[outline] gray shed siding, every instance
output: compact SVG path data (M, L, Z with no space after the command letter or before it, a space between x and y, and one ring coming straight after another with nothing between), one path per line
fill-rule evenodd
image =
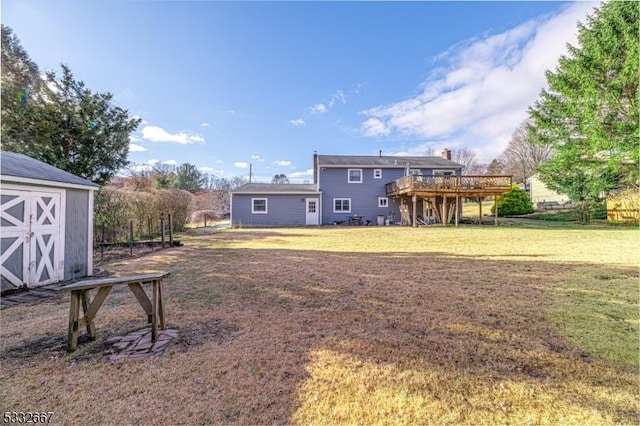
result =
M320 195L308 194L232 194L232 215L231 213L232 226L273 226L302 225L306 224L305 198L320 198ZM256 214L252 213L252 198L264 198L268 200L267 209L267 214Z
M88 238L89 214L93 214L93 212L88 212L89 202L89 191L77 189L66 189L65 233L65 252L64 279L68 280L87 276L88 261L87 256L89 243Z

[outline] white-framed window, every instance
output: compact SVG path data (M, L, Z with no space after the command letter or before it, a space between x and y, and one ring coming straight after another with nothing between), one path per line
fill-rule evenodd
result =
M454 170L433 170L433 175L436 176L450 176L454 175Z
M251 202L252 204L252 214L267 214L268 212L268 199L266 198L252 198Z
M384 208L388 207L388 197L378 197L378 207Z
M419 169L410 169L410 175L415 176L417 176L422 175L422 171Z
M382 177L382 169L374 169L373 172L373 178L376 179L381 179Z
M362 169L348 169L348 182L351 183L362 183Z
M333 201L333 207L334 205L333 212L336 213L350 213L351 211L351 199L349 198L334 198Z

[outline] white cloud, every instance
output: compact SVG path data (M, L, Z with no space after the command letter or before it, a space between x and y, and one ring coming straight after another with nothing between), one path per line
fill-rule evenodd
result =
M136 144L130 143L129 146L129 152L143 152L148 151L148 149L142 146Z
M346 103L346 97L345 93L341 90L337 90L332 96L329 102L329 108L332 108L336 101L337 102Z
M228 111L227 109L227 113L231 114L235 114L236 112L237 111L233 109L229 109Z
M293 125L295 127L300 127L305 125L307 123L301 118L297 118L289 120L289 124Z
M208 122L204 122L200 124L200 127L205 128L210 127L210 124Z
M234 167L241 169L245 169L249 168L249 163L245 162L235 162L234 165Z
M309 177L313 176L313 170L312 168L304 171L296 172L288 174L288 177L291 178L300 178Z
M261 156L256 154L252 154L251 157L251 159L257 162L263 162L265 161Z
M131 135L129 137L129 141L132 142L139 142L143 140L135 136Z
M362 123L363 132L365 136L373 137L382 136L386 135L390 133L388 126L382 121L380 119L371 117Z
M159 160L155 159L149 159L148 161L147 159L147 164L152 165L154 165L160 162Z
M137 164L130 166L130 169L135 172L150 172L153 170L152 165L146 164Z
M323 114L327 112L328 112L328 110L327 106L323 103L318 103L309 108L312 114Z
M166 165L175 166L178 164L176 160L164 160L166 161L162 161L161 163Z
M277 160L279 161L275 161L272 163L280 167L286 167L291 166L292 162L287 160Z
M222 175L226 172L222 169L216 169L212 167L207 166L203 166L198 168L199 171L203 173L207 173L212 174L218 176Z
M561 7L557 13L532 20L499 34L487 35L459 43L436 57L436 68L421 86L421 92L416 96L387 105L374 107L361 112L366 118L361 125L361 132L368 137L392 136L396 135L424 139L428 141L410 148L406 152L418 154L429 144L437 149L465 147L477 149L479 161L489 162L503 151L516 127L527 117L527 108L534 103L541 89L546 86L545 69L555 69L559 57L566 52L566 43L576 44L576 20L584 22L586 14L591 12L595 3L575 2L566 7Z
M190 134L183 132L172 134L160 127L147 125L141 131L143 139L154 142L168 142L182 144L202 143L206 141L202 136L195 134Z

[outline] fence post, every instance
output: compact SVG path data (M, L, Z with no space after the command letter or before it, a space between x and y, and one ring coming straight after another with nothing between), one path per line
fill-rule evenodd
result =
M106 226L104 222L102 225L102 230L101 243L100 248L101 246L101 263L105 262L104 261L104 254L105 238Z
M169 230L169 246L172 247L173 247L173 231L172 214L170 213L168 214Z
M161 248L164 249L165 247L165 238L164 217L164 213L161 213L160 216L160 222L161 242Z
M130 221L130 233L129 237L130 237L129 245L130 257L134 256L133 255L133 240L134 236L133 231L133 221Z
M148 222L149 240L149 245L152 250L153 248L153 237L152 224L152 220L151 216L148 216Z

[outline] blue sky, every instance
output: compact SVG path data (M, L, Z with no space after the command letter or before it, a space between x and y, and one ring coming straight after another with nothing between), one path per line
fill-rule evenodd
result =
M295 183L311 179L312 154L377 155L379 150L388 155L397 154L423 155L429 150L472 148L480 161L488 163L502 152L510 137L545 84L544 71L555 67L558 57L566 51L566 42L576 44L576 21L584 21L597 2L272 2L3 0L1 21L13 29L24 47L43 71L57 70L63 62L92 90L113 92L117 104L143 120L131 140L129 160L141 168L157 162L178 165L187 162L220 177L247 176L249 163L253 165L254 179L268 182L275 173L286 173Z

